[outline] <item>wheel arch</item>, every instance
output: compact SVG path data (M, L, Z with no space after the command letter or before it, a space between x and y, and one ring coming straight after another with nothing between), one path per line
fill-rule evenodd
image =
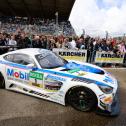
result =
M68 105L69 104L68 101L69 92L75 89L76 88L81 88L81 87L91 91L95 97L96 98L96 102L98 105L98 98L95 92L91 89L85 86L79 85L78 86L74 86L68 89L65 95L65 105Z

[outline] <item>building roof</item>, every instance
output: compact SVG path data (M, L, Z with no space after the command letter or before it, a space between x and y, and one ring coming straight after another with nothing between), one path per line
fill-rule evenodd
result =
M0 15L3 16L15 16L32 17L38 17L51 19L55 18L55 14L57 11L59 15L59 19L63 19L67 20L70 14L72 8L75 1L76 0L0 0Z

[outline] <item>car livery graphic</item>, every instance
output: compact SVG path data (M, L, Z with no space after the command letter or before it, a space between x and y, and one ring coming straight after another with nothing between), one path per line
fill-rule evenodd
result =
M83 112L88 111L95 109L97 113L106 115L115 116L119 114L119 110L118 89L118 83L114 76L109 73L103 69L97 66L86 63L75 61L67 61L56 54L48 50L43 49L31 48L23 49L14 51L4 54L0 56L0 78L1 82L0 84L0 88L4 88L10 90L23 93L29 95L45 99L64 105L70 104L74 108Z

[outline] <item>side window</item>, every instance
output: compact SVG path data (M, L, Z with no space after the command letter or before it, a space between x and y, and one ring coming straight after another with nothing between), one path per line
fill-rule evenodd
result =
M15 54L14 57L13 63L14 62L15 63L22 64L23 60L22 57L23 56L19 54Z
M25 65L32 64L36 65L33 59L27 55L25 54L9 54L3 57L6 61L7 61L20 64Z
M21 54L16 54L15 53L13 62L16 63L24 65L27 65L33 63L31 64L35 64L33 59L28 56L29 55Z
M9 54L3 57L3 58L8 61L13 62L14 56L13 54Z

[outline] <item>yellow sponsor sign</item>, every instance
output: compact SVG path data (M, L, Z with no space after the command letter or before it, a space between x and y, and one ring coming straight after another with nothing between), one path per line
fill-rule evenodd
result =
M75 50L68 49L70 50L66 49L62 49L54 48L53 51L54 52L61 56L62 57L67 60L74 60L84 62L86 62L87 56L87 50L77 50L73 49Z
M124 58L124 54L120 55L116 56L118 55L116 55L112 52L96 52L95 62L98 63L123 63Z
M105 62L103 61L108 62L116 62L114 63L118 62L116 63L121 62L123 62L123 58L96 58L95 61L98 62Z

